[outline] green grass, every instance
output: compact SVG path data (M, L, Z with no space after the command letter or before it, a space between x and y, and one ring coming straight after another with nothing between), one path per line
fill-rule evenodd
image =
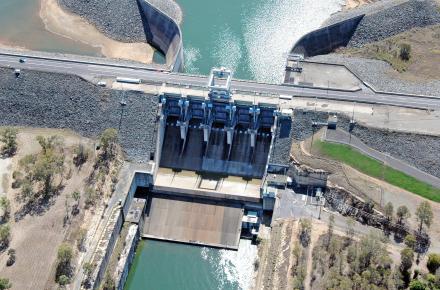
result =
M319 140L314 143L313 147L323 155L342 162L368 175L380 179L382 179L386 182L436 202L440 202L440 189L434 187L430 185L393 168L386 166L381 162L367 156L347 145L338 144L320 141Z

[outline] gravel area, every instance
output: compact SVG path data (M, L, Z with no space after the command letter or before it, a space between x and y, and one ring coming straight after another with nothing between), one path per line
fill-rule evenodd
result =
M347 19L360 15L365 14L365 16L359 24L356 30L347 46L350 47L359 47L372 42L379 41L416 27L424 27L440 23L440 13L438 6L434 0L382 0L350 10L342 11L331 16L323 25L323 27L340 22Z
M98 87L76 76L23 70L20 78L16 78L10 69L0 68L0 125L7 125L71 129L86 137L96 138L105 128L119 128L119 140L128 158L133 161L144 162L150 160L150 154L155 152L156 142L156 116L158 108L158 101L156 97L139 92L131 91L119 91ZM120 101L123 97L128 105L121 109Z
M310 60L333 63L344 64L361 78L365 82L373 86L375 90L389 92L395 92L412 94L431 95L438 96L440 93L440 81L435 80L423 82L413 82L400 80L392 77L388 74L393 71L392 67L384 61L346 56L338 54L330 54L326 55L321 55L310 58Z
M142 19L142 12L136 0L120 0L116 1L112 0L58 0L61 6L65 9L71 12L79 15L87 20L97 27L101 32L110 37L119 41L128 42L147 42ZM149 2L156 6L161 10L180 22L182 15L180 8L173 0L154 0Z

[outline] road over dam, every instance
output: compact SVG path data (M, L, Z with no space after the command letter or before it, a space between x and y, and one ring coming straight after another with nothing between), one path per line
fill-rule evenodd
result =
M120 77L137 78L149 83L155 83L160 84L164 83L175 84L194 87L206 88L208 80L207 76L181 74L152 69L145 67L121 63L115 61L101 60L98 58L91 60L77 59L73 56L66 57L50 56L40 56L27 52L15 52L11 53L0 52L0 66L7 67L68 74L73 74L86 77L98 77L113 78ZM290 86L277 84L271 84L240 80L232 80L231 89L238 91L262 94L281 95L286 95L352 102L360 102L374 104L380 104L425 109L440 110L440 96L422 96L399 94L376 93L371 90L354 92ZM20 63L20 58L27 58L24 63Z

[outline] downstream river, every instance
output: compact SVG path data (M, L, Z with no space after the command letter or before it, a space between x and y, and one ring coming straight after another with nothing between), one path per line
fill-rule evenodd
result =
M161 289L196 290L204 290L208 289L213 290L220 289L224 290L247 289L252 288L254 268L254 262L257 255L257 247L248 240L240 240L239 251L222 250L203 247L148 240L143 240L139 244L133 264L124 290L157 290Z

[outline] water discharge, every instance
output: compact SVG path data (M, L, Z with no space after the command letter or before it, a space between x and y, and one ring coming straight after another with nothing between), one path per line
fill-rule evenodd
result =
M163 242L146 240L139 245L133 265L130 271L125 290L132 290L166 289L193 290L217 289L222 290L250 289L253 284L254 267L253 263L257 254L257 247L248 240L241 240L239 250L235 251L222 250L210 248Z

